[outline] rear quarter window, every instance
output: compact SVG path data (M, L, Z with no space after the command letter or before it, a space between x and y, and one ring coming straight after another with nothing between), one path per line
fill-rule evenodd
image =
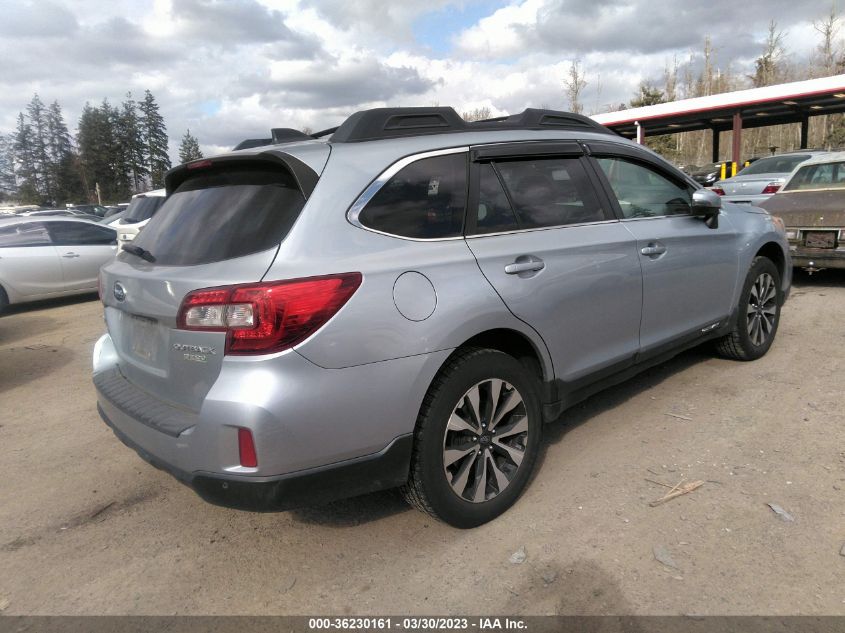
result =
M155 257L157 265L195 265L225 260L260 252L279 245L287 235L305 204L305 198L291 174L282 165L249 163L240 165L222 165L201 171L178 185L133 243L147 250Z
M461 236L467 197L467 154L463 152L420 159L403 168L384 184L358 215L358 222L364 227L397 236L418 239L431 239Z

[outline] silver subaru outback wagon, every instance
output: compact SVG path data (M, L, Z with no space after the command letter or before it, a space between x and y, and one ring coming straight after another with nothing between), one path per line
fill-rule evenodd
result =
M651 152L576 114L533 109L505 118L466 124L451 108L387 108L357 112L337 128L313 136L278 128L271 139L243 142L245 149L175 167L166 175L167 201L133 243L102 269L100 283L108 332L96 344L93 365L99 412L118 437L144 459L176 476L209 502L247 510L281 510L399 486L411 504L452 525L472 528L509 509L525 488L540 449L543 423L556 420L567 407L687 348L710 341L721 354L741 361L759 358L772 346L792 267L782 226L762 209L725 203Z

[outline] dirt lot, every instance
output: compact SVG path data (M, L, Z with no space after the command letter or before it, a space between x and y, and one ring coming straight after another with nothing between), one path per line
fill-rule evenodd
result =
M531 486L512 511L492 523L472 531L457 531L409 509L391 492L288 513L250 514L210 506L165 474L150 467L120 443L97 417L89 374L92 345L103 329L100 304L90 298L18 308L0 320L0 610L5 614L405 614L409 613L530 614L610 613L615 614L845 614L845 446L845 328L845 274L825 273L810 279L800 276L784 312L780 333L770 354L756 363L728 362L696 350L592 399L547 428L545 457ZM707 482L699 490L655 508L647 504L667 491L646 478L673 485L683 478ZM795 518L784 522L768 505L777 503ZM527 557L522 564L511 563L511 555L522 547Z

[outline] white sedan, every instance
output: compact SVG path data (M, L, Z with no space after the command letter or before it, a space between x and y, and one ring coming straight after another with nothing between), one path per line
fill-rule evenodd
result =
M117 235L115 230L90 221L56 216L0 218L0 311L10 304L97 291L99 268L115 256L117 249Z

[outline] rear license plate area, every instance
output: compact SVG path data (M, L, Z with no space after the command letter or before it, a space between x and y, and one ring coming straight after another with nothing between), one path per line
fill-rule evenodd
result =
M130 347L133 355L145 361L150 362L154 360L156 329L157 322L153 319L132 315L130 319L131 328Z
M809 248L835 248L836 232L834 231L810 231L805 233L805 238L804 245Z

